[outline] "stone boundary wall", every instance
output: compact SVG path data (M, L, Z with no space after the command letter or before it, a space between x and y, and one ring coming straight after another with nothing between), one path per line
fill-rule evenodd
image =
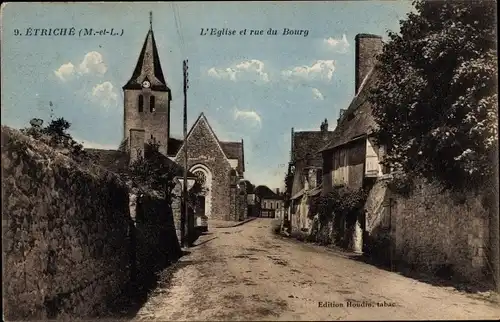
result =
M136 255L136 269L140 277L157 272L176 260L183 254L177 236L172 209L167 200L160 196L142 191L137 191L133 197L136 201L136 205L134 223L135 223L134 236Z
M408 198L400 196L394 196L395 204L392 210L392 225L395 229L392 234L394 245L394 255L395 259L411 265L416 269L461 280L473 282L484 279L489 269L488 256L489 234L489 214L482 204L480 196L469 195L458 195L449 191L445 191L437 185L419 182L413 194Z
M94 165L80 165L44 144L24 135L18 131L2 126L2 204L4 299L4 313L6 319L42 319L68 317L95 317L106 310L108 302L121 292L130 279L130 247L129 232L132 224L129 212L129 198L127 186L114 174Z

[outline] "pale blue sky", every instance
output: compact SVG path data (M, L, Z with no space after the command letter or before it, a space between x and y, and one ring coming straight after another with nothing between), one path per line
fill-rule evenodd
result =
M2 124L18 128L26 126L32 117L49 120L51 101L56 117L63 116L72 123L71 134L87 146L116 149L123 137L123 93L121 88L131 76L149 26L149 11L153 11L153 28L165 77L172 91L171 135L182 137L182 59L189 59L188 126L203 112L221 140L245 140L246 178L256 185L265 184L273 188L282 187L290 150L290 130L318 130L323 119L327 118L333 130L340 108L346 108L354 94L354 36L360 32L387 36L387 30L399 31L399 19L404 19L411 8L411 2L377 1L341 1L337 2L237 2L129 3L44 3L8 3L2 13ZM123 36L14 36L14 28L24 34L27 28L75 28L77 33L83 28L123 30ZM200 36L201 28L229 28L238 31L234 36ZM239 31L246 28L267 31L270 27L279 31L277 36L240 36ZM309 30L307 36L281 36L284 28ZM177 30L174 7L178 13Z

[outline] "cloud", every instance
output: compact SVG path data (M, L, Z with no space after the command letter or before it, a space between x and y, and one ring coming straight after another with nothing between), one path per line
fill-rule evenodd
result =
M321 92L316 88L312 88L313 96L314 99L319 100L324 100L324 98Z
M74 73L75 72L75 68L73 64L70 62L67 63L62 65L55 71L54 72L57 77L63 81L63 82L68 80Z
M217 68L213 67L208 70L208 75L214 78L235 81L250 81L266 83L269 82L269 75L264 70L264 63L259 60L246 60L248 61L243 61L231 67L223 68Z
M240 110L237 108L235 108L234 117L235 120L240 119L247 120L251 122L255 125L261 126L261 118L259 114L255 111L251 110L243 111L245 110Z
M76 67L73 63L69 62L62 65L54 72L57 77L64 82L69 80L75 73L81 74L88 74L103 75L107 72L107 67L104 62L102 55L99 52L94 51L86 53L81 63Z
M118 98L118 94L114 92L114 87L109 80L93 87L91 94L93 99L99 103L106 108L115 107L117 106Z
M103 75L107 71L107 67L104 63L102 55L98 52L94 51L87 53L84 57L83 61L80 63L78 71L83 74L87 74L92 73Z
M324 43L326 44L328 48L334 50L335 52L342 53L347 53L349 49L350 45L345 34L343 34L341 39L336 39L332 37L331 37L324 39Z
M292 69L282 71L283 78L290 80L324 80L329 81L332 79L335 68L335 60L318 60L310 66L299 66L291 68Z

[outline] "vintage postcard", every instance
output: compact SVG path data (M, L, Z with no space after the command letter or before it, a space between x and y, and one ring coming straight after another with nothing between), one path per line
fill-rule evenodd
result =
M498 319L500 315L500 276L498 190L498 86L496 1L415 1L135 2L89 3L3 3L1 12L2 229L4 320L218 320L373 320Z

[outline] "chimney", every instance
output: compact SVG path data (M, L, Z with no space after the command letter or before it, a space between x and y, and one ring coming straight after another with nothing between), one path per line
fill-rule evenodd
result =
M376 56L382 52L383 45L381 36L369 34L358 34L355 38L355 94L357 94L361 85L363 81L370 71L376 64L377 61Z
M144 157L145 141L145 130L141 129L130 129L130 164L131 164L140 157Z
M279 195L280 191L280 189L278 188L276 188L276 194Z
M291 131L291 144L290 157L290 161L292 161L293 163L294 159L293 161L294 155L294 129L292 126Z
M323 123L322 121L320 128L321 132L327 132L328 130L328 122L326 118Z

